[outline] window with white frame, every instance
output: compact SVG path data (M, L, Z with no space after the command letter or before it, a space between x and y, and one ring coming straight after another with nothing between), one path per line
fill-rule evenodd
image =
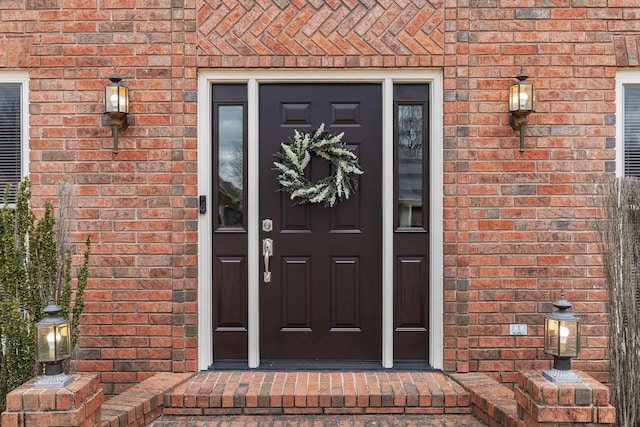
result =
M15 195L22 177L26 174L25 165L26 158L25 151L27 136L26 120L27 116L26 105L27 82L24 76L16 74L6 74L0 73L0 200L4 199L5 189L9 183L11 187L8 201L11 203L15 202Z
M629 176L640 177L640 71L630 70L618 71L616 89L617 109L616 168L617 176Z

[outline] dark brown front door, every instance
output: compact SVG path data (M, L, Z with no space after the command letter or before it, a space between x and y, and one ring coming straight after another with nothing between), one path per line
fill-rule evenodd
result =
M271 282L260 282L260 359L381 360L382 300L382 113L381 86L376 84L262 84L260 88L259 132L260 156L260 220L272 219L273 231L260 230L260 239L273 238L274 254L270 261ZM287 192L281 192L276 173L273 169L274 154L281 150L280 143L290 141L295 129L310 132L322 124L333 134L344 132L343 141L358 155L364 174L359 177L359 190L348 200L338 203L334 208L326 208L320 204L293 205ZM322 159L314 158L309 168L311 181L318 181L329 174L329 164Z

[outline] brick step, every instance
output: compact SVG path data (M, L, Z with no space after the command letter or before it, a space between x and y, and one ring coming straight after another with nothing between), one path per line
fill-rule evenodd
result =
M265 414L269 415L294 414L471 414L469 393L453 380L439 372L386 372L330 372L320 371L298 372L244 371L213 371L199 373L164 395L164 415L248 415Z

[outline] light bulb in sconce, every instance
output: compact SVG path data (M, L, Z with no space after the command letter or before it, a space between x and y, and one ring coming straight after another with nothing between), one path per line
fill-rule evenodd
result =
M513 109L513 106L518 104L519 98L518 99L518 94L517 92L513 92L511 98L511 105Z
M520 104L520 108L522 109L526 109L527 104L528 100L528 94L524 92L520 93L520 100L519 98Z
M565 326L561 326L560 329L560 343L562 344L566 344L567 342L568 337L569 333L569 329L566 327Z
M569 330L568 328L564 326L560 326L560 335L559 339L560 347L560 352L563 353L566 351L567 342L569 334Z
M60 342L61 338L60 332L55 335L55 340L54 337L54 332L50 332L47 336L47 342L50 350L54 350L55 348L55 344L56 342Z
M47 340L49 357L50 359L54 359L56 358L55 351L56 337L59 342L60 337L59 333L55 335L53 331L48 333L46 338Z
M117 111L118 107L118 96L117 94L113 94L110 98L111 104L113 108L114 111Z
M55 345L54 334L55 333L51 332L47 335L47 341L49 348L49 350L54 350Z

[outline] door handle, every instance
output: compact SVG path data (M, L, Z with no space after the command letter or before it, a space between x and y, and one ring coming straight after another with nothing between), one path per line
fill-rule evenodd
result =
M262 249L264 260L264 270L263 279L265 283L269 283L271 280L271 273L269 269L269 265L270 257L273 256L273 240L270 238L265 238L262 242Z

